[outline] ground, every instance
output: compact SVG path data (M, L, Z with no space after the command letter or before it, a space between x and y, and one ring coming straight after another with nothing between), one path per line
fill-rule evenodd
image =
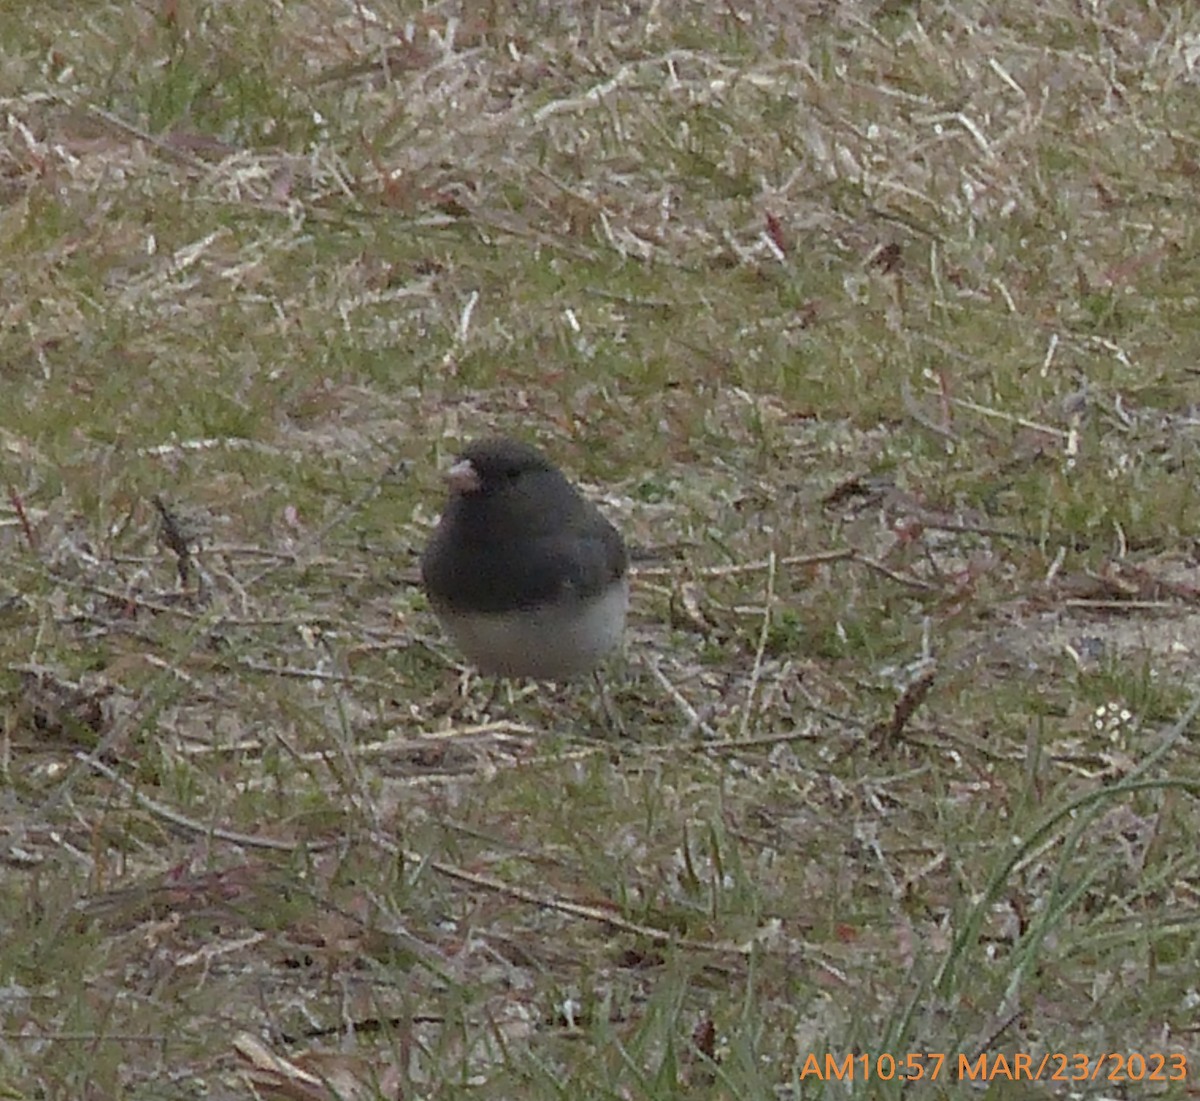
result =
M971 1098L1196 1096L1200 889L1196 749L1200 499L1200 13L1133 1L484 4L98 2L8 6L0 52L0 475L0 929L0 1093L11 1098ZM626 532L636 564L626 652L604 674L624 735L605 720L595 685L507 685L494 703L440 634L416 582L415 561L441 505L440 471L466 438L508 432L543 446Z

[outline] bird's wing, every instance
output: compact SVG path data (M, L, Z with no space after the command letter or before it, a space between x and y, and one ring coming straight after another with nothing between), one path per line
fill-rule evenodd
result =
M605 520L603 525L591 525L586 533L566 533L538 540L531 565L533 569L558 580L551 588L558 593L573 591L585 596L596 594L624 575L627 569L627 553L621 537Z
M526 533L515 539L462 539L460 534L440 527L422 559L422 570L426 588L435 603L446 608L495 613L541 605L560 600L585 599L598 594L625 575L628 557L620 535L598 510L591 507L585 515L541 534Z

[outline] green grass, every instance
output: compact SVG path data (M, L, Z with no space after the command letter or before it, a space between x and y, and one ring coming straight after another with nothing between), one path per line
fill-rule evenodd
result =
M0 929L0 1094L19 1098L310 1097L960 1098L982 1095L957 1075L958 1053L1174 1052L1192 1059L1197 929L1196 631L1198 231L1191 15L1126 2L595 7L240 5L32 5L11 13L0 56L6 139L0 165ZM513 687L484 715L487 687L464 677L415 583L415 560L441 503L438 470L463 440L493 431L535 439L593 492L639 551L628 652L607 680L630 735L608 733L592 686ZM805 1075L807 1058L946 1053L937 1083ZM1184 1098L1188 1084L995 1080L983 1097L1072 1096L1071 1089ZM191 543L186 585L162 530L157 495Z

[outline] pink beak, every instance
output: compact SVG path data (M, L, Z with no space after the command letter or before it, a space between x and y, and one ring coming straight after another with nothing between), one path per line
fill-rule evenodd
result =
M481 483L478 473L470 461L465 459L457 462L446 471L445 479L451 491L458 494L466 494L476 492L481 488Z

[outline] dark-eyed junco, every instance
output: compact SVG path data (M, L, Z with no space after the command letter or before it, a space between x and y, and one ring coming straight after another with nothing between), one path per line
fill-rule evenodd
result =
M626 545L618 531L540 451L526 444L506 438L492 438L468 444L446 476L450 491L441 519L421 558L421 575L431 604L445 631L483 674L559 681L591 671L621 641L629 598Z

